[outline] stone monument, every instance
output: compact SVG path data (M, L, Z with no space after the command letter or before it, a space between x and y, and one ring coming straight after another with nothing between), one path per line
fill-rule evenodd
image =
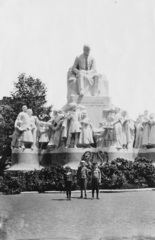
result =
M94 58L89 55L90 51L90 47L86 44L83 48L83 54L77 57L76 58L72 68L69 69L67 76L67 100L68 102L66 106L64 106L64 110L68 105L68 104L72 102L76 102L77 104L81 104L85 106L88 113L90 119L92 123L95 127L99 127L99 122L102 117L103 110L106 109L110 109L111 105L111 99L109 96L109 85L107 80L106 75L102 75L97 73L96 68L96 66Z
M155 159L155 139L154 135L155 131L155 118L153 114L149 116L147 111L135 122L128 116L127 112L111 104L111 99L109 95L109 84L105 75L97 73L95 62L94 58L90 56L90 47L86 44L83 48L83 53L75 59L73 66L69 70L67 76L67 104L61 109L55 109L54 114L50 121L46 122L41 122L37 116L33 117L32 110L27 111L27 107L23 106L23 111L18 115L15 125L15 131L17 131L16 126L19 121L18 134L13 134L16 138L14 142L19 143L12 150L12 167L8 170L29 170L40 169L44 166L48 166L53 163L57 163L65 166L66 164L75 169L77 168L82 156L86 153L91 154L95 156L106 155L110 161L119 157L130 160L134 160L138 155ZM28 142L30 146L25 146Z

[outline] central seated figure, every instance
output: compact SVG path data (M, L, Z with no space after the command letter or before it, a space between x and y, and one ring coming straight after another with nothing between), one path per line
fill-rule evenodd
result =
M83 54L77 57L76 58L72 68L69 69L67 77L68 83L68 99L71 95L90 96L103 96L108 95L108 86L107 82L106 77L97 73L94 58L89 55L90 51L90 47L88 45L84 45L83 50Z

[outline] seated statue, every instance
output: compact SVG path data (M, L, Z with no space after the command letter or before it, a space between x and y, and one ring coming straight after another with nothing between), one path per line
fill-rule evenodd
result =
M67 84L68 90L67 88L68 96L67 94L68 99L71 95L90 96L107 96L108 94L108 82L105 75L101 75L97 73L96 68L95 62L94 58L89 55L90 51L90 47L86 45L83 48L84 53L77 57L76 58L72 68L69 69L67 76Z

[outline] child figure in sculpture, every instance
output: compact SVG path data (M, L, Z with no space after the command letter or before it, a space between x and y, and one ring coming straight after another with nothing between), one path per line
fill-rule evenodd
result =
M39 143L39 148L41 149L46 147L49 141L49 127L45 125L47 124L42 122L39 128L38 138L40 139L38 139Z
M25 128L22 127L22 122L20 120L16 120L15 125L15 129L12 136L11 147L12 148L16 148L14 147L20 148L21 146L22 133L25 131Z
M91 146L89 145L94 143L93 137L93 133L90 121L88 118L84 118L81 122L82 127L80 135L79 142L81 144L88 145L86 146L91 147Z
M77 148L79 134L81 131L80 114L78 110L77 111L77 107L76 103L70 103L70 105L71 111L70 111L68 116L69 124L68 135L67 139L66 148L68 148L70 144L72 136L73 134L75 138L74 143L74 148Z

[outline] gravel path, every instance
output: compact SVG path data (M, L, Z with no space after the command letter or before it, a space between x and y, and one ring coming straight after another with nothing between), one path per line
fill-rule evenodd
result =
M72 193L72 201L67 201L64 194L60 193L52 194L31 194L9 195L0 195L0 239L14 240L17 239L42 239L46 240L55 239L62 240L60 239L91 240L134 239L142 240L143 239L155 239L155 191L150 191L148 192L137 192L115 193L104 193L100 194L100 200L91 200L91 194L88 192L88 199L79 199L79 193Z

